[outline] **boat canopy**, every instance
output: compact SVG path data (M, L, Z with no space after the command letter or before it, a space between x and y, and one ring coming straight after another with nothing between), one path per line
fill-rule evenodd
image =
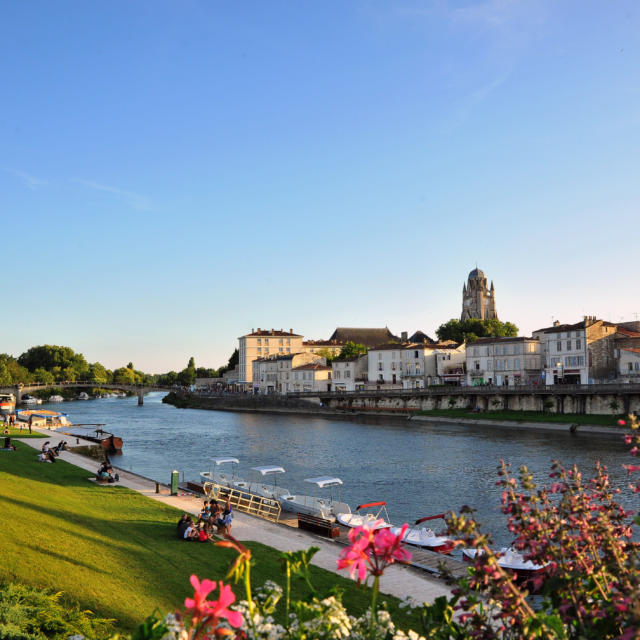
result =
M265 466L252 467L252 470L258 471L262 475L266 475L276 473L285 473L285 469L280 466L269 465Z
M229 457L223 457L219 458L209 458L217 465L222 465L220 464L230 463L239 464L239 460L237 458Z
M332 487L335 486L342 485L343 483L341 479L336 477L323 476L317 477L305 479L305 482L317 485L320 488Z

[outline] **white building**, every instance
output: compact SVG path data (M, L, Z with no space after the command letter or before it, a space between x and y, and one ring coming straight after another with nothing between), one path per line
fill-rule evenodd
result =
M640 348L636 347L625 347L619 349L618 366L618 375L621 379L636 383L640 382Z
M369 349L368 354L368 376L369 386L376 386L385 385L397 388L402 388L403 353L407 344L394 343L390 344L380 345Z
M433 384L461 384L464 378L465 364L465 343L458 344L452 341L442 343L409 344L404 347L402 354L403 365L402 370L402 384L405 389L423 388Z
M324 392L332 390L332 368L326 364L316 363L310 363L291 368L291 391L304 392Z
M334 360L331 364L332 368L333 390L346 392L364 389L368 378L368 354L362 355L340 360Z
M517 337L507 338L481 338L474 342L467 345L466 353L467 385L480 385L487 384L499 386L511 386L523 384L536 384L541 383L541 367L540 342L537 338Z
M291 372L293 368L306 364L313 363L326 364L325 358L312 353L297 353L256 359L253 363L253 392L262 394L285 393L294 390L292 382Z

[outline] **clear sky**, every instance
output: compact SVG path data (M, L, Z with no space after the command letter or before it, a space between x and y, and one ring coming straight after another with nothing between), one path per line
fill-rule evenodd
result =
M439 324L461 313L461 286L476 263L495 284L499 316L528 333L557 319L575 323L585 314L632 321L640 310L638 223L640 216L640 3L635 0L335 1L309 2L181 0L113 0L105 2L31 0L4 3L0 23L0 206L3 234L4 303L0 351L17 355L34 344L64 344L112 368L129 362L151 373L183 368L193 354L199 367L224 365L240 336L255 327L292 329L310 339L328 338L336 326L387 326L396 333L421 329L432 335Z

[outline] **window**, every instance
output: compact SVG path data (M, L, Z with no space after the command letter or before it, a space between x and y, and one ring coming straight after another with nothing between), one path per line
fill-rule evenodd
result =
M414 358L418 358L419 357L419 353L418 350L415 350L414 353Z
M262 350L261 347L258 347L257 350L258 353L261 353Z
M384 363L380 362L378 364L378 370L381 371L383 370L383 364Z
M335 379L340 379L340 372L341 371L337 370L335 372Z
M421 375L421 370L419 366L416 366L416 375Z
M628 365L628 370L631 372L633 369L633 363L629 362Z
M569 351L571 350L571 340L567 340L566 345L566 350Z
M503 348L503 355L507 355L508 353L508 346L505 345Z
M575 342L575 347L577 350L581 349L581 343L580 339L577 339Z
M516 357L514 366L515 370L519 370L520 368L520 361L518 357L517 359Z
M487 362L487 368L488 370L492 370L493 361L490 358Z
M475 361L474 364L474 366L476 370L480 370L480 363L479 361Z
M382 358L382 353L379 352L378 355L378 360L380 361Z
M283 347L279 347L279 352L281 353L285 352L284 351Z
M287 347L286 350L287 353L291 353L289 352L291 351L289 347Z
M265 354L268 354L269 352L269 348L265 348L264 351Z
M562 343L561 341L557 341L556 346L556 351L559 352L562 350Z
M269 344L269 339L267 338L266 337L264 343L267 344Z
M344 375L345 373L344 377L346 378L350 378L351 377L350 374L351 373L350 370L345 370Z
M257 340L257 344L261 344L261 338L258 338Z
M283 340L281 337L279 340L279 344L281 345L283 344Z
M286 339L286 344L288 345L292 344L291 343L290 339Z
M395 371L396 369L396 364L397 363L393 362L391 364L391 369Z

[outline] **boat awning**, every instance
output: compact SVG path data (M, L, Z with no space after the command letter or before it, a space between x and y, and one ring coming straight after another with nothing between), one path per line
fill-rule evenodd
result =
M268 465L266 466L253 467L252 469L259 472L260 474L265 475L276 473L285 473L285 469L283 467L279 466Z
M309 478L304 480L305 482L314 484L321 488L342 485L343 483L341 479L336 477L322 476L321 477Z
M219 458L210 458L216 465L220 465L226 463L232 463L239 464L239 460L237 458L229 457L223 457Z

